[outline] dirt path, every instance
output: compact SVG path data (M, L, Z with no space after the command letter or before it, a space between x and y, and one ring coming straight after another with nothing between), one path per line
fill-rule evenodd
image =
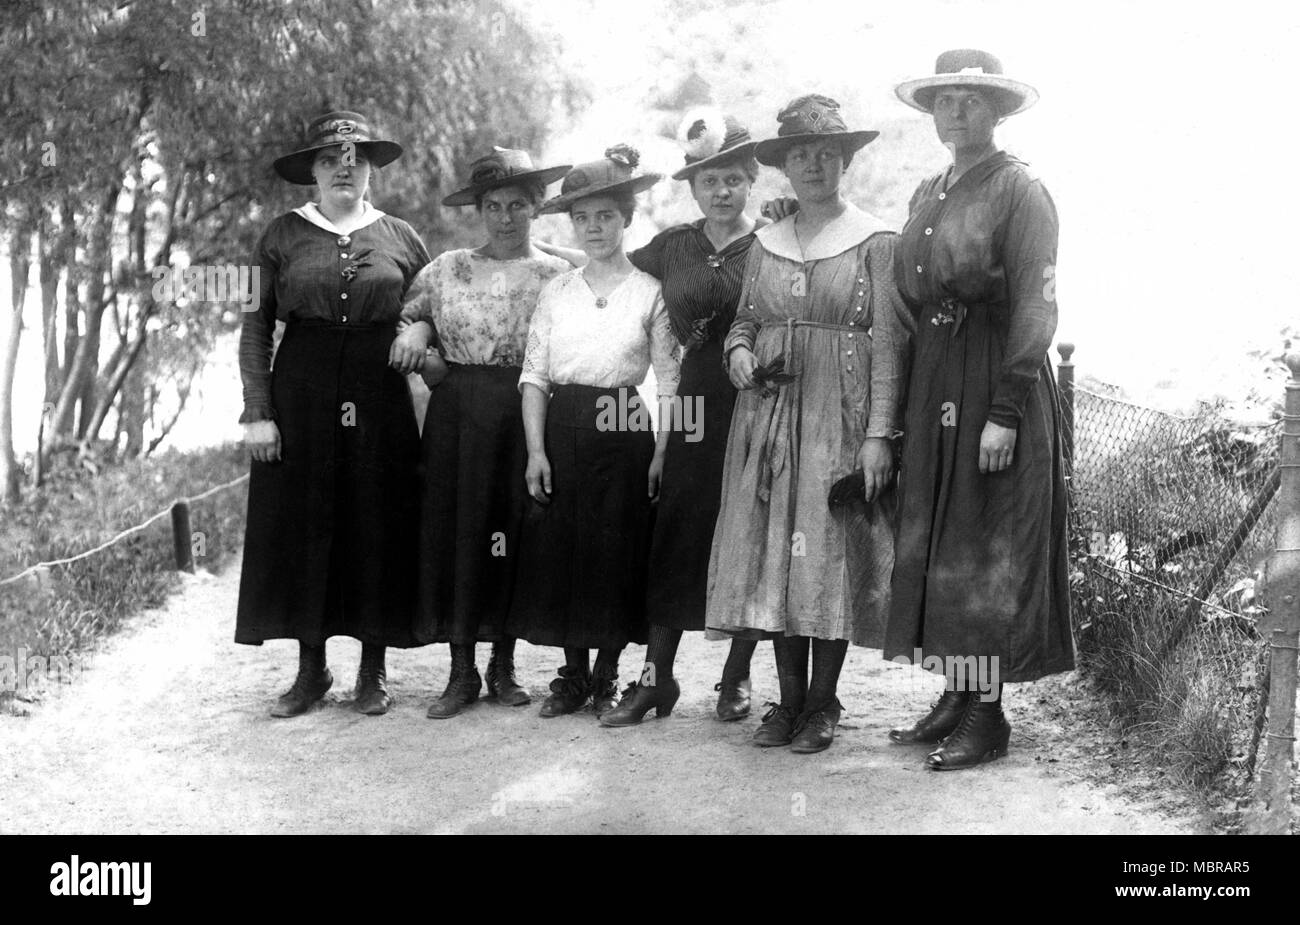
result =
M324 705L295 720L268 719L267 706L292 680L297 650L292 642L245 648L231 642L239 569L232 563L220 577L197 576L162 609L139 616L132 627L107 642L74 684L50 691L23 716L0 716L0 832L44 833L723 832L978 833L1172 833L1209 831L1207 818L1152 785L1142 805L1119 794L1103 736L1075 709L1070 682L1020 686L1007 705L1014 728L1010 757L981 769L946 775L924 770L923 751L890 746L884 731L926 707L935 690L934 678L883 662L874 651L851 649L840 696L849 711L831 750L810 757L750 745L759 714L733 725L712 720L713 686L725 649L691 634L682 645L677 672L684 694L672 717L629 729L601 729L589 713L543 721L536 710L558 661L555 651L519 645L519 677L535 696L533 706L510 709L483 701L452 721L427 721L424 710L446 680L447 647L389 653L390 687L399 699L387 717L365 718L348 709L360 645L348 640L331 641L328 658L337 682ZM770 646L762 645L754 659L756 703L776 695ZM639 670L644 649L632 646L621 665L625 677Z

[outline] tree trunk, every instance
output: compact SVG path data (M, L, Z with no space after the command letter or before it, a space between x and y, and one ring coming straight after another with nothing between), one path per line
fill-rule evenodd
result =
M0 360L0 503L7 505L17 502L19 495L19 473L13 447L13 429L12 408L13 390L22 326L22 318L31 260L31 238L33 229L30 217L22 217L10 243L11 305L5 350Z
M43 224L40 237L39 251L39 277L41 292L42 316L42 331L44 354L44 402L47 408L43 413L48 414L57 400L61 381L57 332L58 285L61 272L60 249L47 220Z
M74 434L73 421L78 402L93 394L95 376L98 370L98 356L100 341L100 327L107 304L105 297L108 275L111 270L111 232L120 185L116 185L104 196L91 238L87 264L91 273L87 289L86 329L78 345L46 436L48 443ZM84 404L76 432L83 435L93 410L93 405Z

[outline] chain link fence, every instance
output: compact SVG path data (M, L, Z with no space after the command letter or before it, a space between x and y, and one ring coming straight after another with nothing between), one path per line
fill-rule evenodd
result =
M1066 404L1067 446L1072 447L1071 578L1080 666L1105 695L1116 719L1150 749L1153 759L1193 787L1245 795L1255 770L1268 699L1267 644L1256 626L1264 605L1255 595L1264 564L1273 547L1277 509L1280 422L1252 429L1232 423L1218 407L1206 405L1186 418L1135 405L1101 389L1074 385L1068 362L1061 369Z

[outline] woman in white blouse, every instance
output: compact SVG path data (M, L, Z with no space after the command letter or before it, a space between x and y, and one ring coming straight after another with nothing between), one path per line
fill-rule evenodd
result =
M632 219L636 195L661 179L657 174L634 175L638 152L618 144L599 161L578 165L565 176L560 195L541 206L541 213L568 212L588 264L554 278L542 291L531 324L520 384L528 453L525 479L533 504L522 529L516 587L506 631L533 644L564 647L565 661L540 712L545 718L578 711L590 700L597 717L617 704L617 662L627 642L645 643L647 631L644 603L652 508L662 470L664 440L656 446L649 412L635 389L653 364L661 404L675 394L680 368L658 281L633 267L623 250L623 232ZM589 649L598 649L594 668L589 667Z

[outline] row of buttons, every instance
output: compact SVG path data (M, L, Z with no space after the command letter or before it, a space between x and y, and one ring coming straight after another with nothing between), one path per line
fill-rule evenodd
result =
M343 249L349 247L351 240L349 235L343 235L337 239L336 243L339 248ZM349 255L344 249L339 255L341 259L348 259ZM344 314L340 317L343 324L348 322L348 315ZM341 300L347 300L349 296L346 292L340 294ZM345 279L347 278L345 273Z

